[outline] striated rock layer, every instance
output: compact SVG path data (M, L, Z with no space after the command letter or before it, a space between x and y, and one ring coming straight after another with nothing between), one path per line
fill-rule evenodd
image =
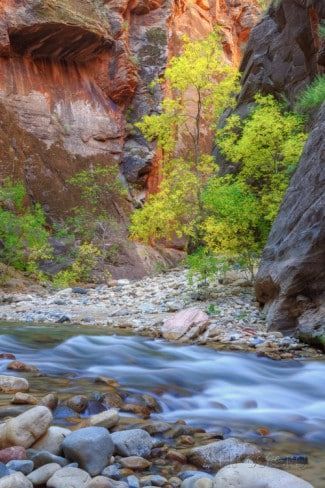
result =
M325 297L325 170L324 166L325 150L325 106L314 117L309 138L297 170L292 180L264 251L256 283L256 291L257 299L265 309L269 325L273 329L292 331L298 329L301 334L325 345L325 311L324 307ZM325 44L318 35L318 25L325 16L325 3L321 0L283 0L275 5L252 32L242 66L243 76L243 85L239 101L239 110L245 113L245 108L252 100L253 94L259 91L285 97L294 104L300 90L310 83L317 74L325 72Z
M132 128L132 124L144 115L158 110L163 94L160 88L153 90L148 86L152 80L163 73L169 57L180 50L180 36L185 33L196 39L210 32L215 24L219 24L223 32L225 52L231 61L237 63L249 32L256 21L259 12L256 0L129 0L0 0L0 180L8 175L25 181L31 201L40 201L51 218L62 218L73 207L79 203L79 194L67 184L67 180L78 171L99 164L104 165L119 164L124 180L132 195L141 195L148 191L155 191L159 182L159 159L154 146L147 143L138 131ZM111 208L107 209L124 227L124 240L130 203L112 201Z

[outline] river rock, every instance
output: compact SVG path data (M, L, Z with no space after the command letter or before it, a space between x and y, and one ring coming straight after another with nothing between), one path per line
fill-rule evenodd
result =
M164 322L161 331L164 338L170 340L186 341L197 337L206 330L210 320L208 315L200 309L193 307L181 311L175 314Z
M91 426L105 427L108 428L108 429L117 425L119 421L119 415L117 410L115 409L112 409L108 410L92 416L89 418L89 422Z
M27 477L33 484L34 485L41 485L46 484L49 479L53 476L55 472L61 469L61 465L54 463L50 463L52 464L47 464L37 469L27 476Z
M81 395L77 395L70 398L66 401L66 405L73 410L78 413L81 413L85 411L87 407L88 403L88 398L85 396Z
M37 398L27 393L19 392L17 392L14 396L11 401L12 404L25 405L25 404L32 405L36 405L39 403L38 402Z
M278 469L250 463L241 463L229 465L220 470L215 477L214 488L261 488L265 487L270 488L314 488L311 484L293 475Z
M26 449L20 446L12 446L14 447L10 447L3 449L0 450L0 462L7 463L12 460L27 460Z
M208 477L194 477L196 476L185 479L182 483L180 488L212 488L213 484L213 480Z
M125 468L128 468L134 470L144 470L150 466L151 464L152 463L142 457L136 456L129 456L131 457L126 457L121 459L120 461L121 465Z
M9 469L5 464L1 463L0 464L0 478L4 477L5 476L10 475L11 473Z
M188 460L197 466L205 469L214 470L220 469L222 467L236 462L240 462L246 459L250 459L253 461L265 461L265 457L262 451L254 445L249 443L243 442L234 438L229 438L227 439L211 443L207 445L195 448L191 450L188 456Z
M27 380L23 378L12 376L0 375L0 392L2 393L6 393L25 392L29 390L29 384Z
M43 397L39 402L39 404L47 407L52 410L53 410L57 407L58 403L58 395L55 393L49 393L49 394Z
M111 436L105 428L101 427L87 427L72 433L64 439L62 446L65 456L72 461L78 462L79 466L87 471L91 476L95 476L101 473L101 472L109 462L114 450L114 445Z
M91 479L88 473L82 469L71 467L65 467L61 469L56 471L52 477L48 480L47 485L46 483L47 488L86 488Z
M62 451L62 444L64 440L67 436L71 434L71 431L68 429L56 426L50 426L45 435L40 438L37 442L32 445L33 449L47 451L55 455L60 455Z
M28 448L46 432L52 420L52 416L51 412L48 408L41 406L37 406L27 411L15 418L11 419L0 425L0 446L1 448L18 445L23 447Z
M113 488L113 485L111 481L107 477L103 476L98 476L94 478L86 485L86 488Z
M114 432L111 436L115 447L115 451L122 456L139 456L145 458L149 456L152 449L154 445L154 441L151 437L145 430L139 429L130 429L130 430Z
M7 365L7 369L10 370L25 372L37 372L39 371L38 368L32 365L29 365L20 361L16 360L11 362Z
M36 468L38 468L46 464L54 463L58 464L62 467L66 466L69 462L63 457L55 455L47 451L38 451L34 449L29 449L27 453L29 459L33 461L35 469Z
M0 479L0 488L33 488L32 484L23 473L18 472L4 477Z
M140 486L143 487L148 486L152 486L161 487L167 484L167 479L164 477L160 475L147 475L149 476L145 476L140 479Z
M11 470L23 473L24 475L28 475L29 474L33 471L34 467L34 463L30 460L13 460L8 462L6 466L10 470Z

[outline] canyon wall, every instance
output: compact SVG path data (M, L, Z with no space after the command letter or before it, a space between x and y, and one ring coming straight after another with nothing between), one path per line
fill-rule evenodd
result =
M0 1L0 179L9 176L23 180L27 187L30 200L42 204L50 219L64 218L79 201L79 194L66 181L78 171L97 165L119 165L123 181L130 191L130 198L119 201L113 200L107 210L118 223L125 240L128 215L135 198L142 198L147 191L155 191L157 184L156 174L159 164L154 145L148 144L132 124L145 114L157 112L163 96L161 88L150 89L150 82L163 73L169 58L181 49L180 38L184 33L195 39L207 34L218 24L223 34L224 51L230 62L238 63L249 34L259 15L256 0L7 0ZM132 258L129 252L125 262L139 261L138 257Z
M295 330L306 339L320 343L325 347L325 169L325 106L311 115L309 138L297 170L292 180L268 240L257 277L256 286L257 299L264 308L270 328L288 331ZM252 31L241 67L243 75L242 88L239 99L238 112L245 115L256 92L275 95L281 99L285 98L293 106L300 91L309 84L317 74L325 73L325 41L320 38L318 29L321 21L325 19L325 4L323 0L283 0L274 4L256 27Z

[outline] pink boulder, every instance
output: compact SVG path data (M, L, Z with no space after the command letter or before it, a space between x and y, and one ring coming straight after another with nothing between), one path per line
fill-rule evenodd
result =
M185 342L196 338L205 331L209 323L209 316L201 310L197 308L190 308L178 312L164 322L161 331L164 338L170 340Z

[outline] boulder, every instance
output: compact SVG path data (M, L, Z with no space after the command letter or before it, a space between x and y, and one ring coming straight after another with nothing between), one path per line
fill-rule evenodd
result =
M27 477L35 486L46 484L49 479L53 476L55 472L61 469L61 465L54 463L50 463L52 464L46 464L32 472Z
M139 429L130 429L130 430L114 432L111 436L114 444L116 453L122 456L139 456L145 458L149 456L152 449L154 445L154 441L151 437L145 430Z
M107 477L103 476L98 476L94 478L88 483L86 488L113 488L112 482Z
M34 463L30 460L12 460L7 463L7 468L11 470L23 473L24 475L28 475L29 474L33 471L34 467Z
M0 450L0 462L5 463L7 463L12 460L27 460L26 449L20 446L14 446L3 449Z
M200 309L193 307L178 312L164 322L161 331L164 338L169 340L182 341L186 341L197 337L206 330L210 320L208 315Z
M109 462L114 450L114 445L111 436L105 428L101 427L86 427L72 433L66 437L62 444L64 455L73 462L77 462L81 468L85 469L91 476L95 476L101 473L101 472Z
M23 447L28 448L43 435L44 435L49 427L52 420L52 416L51 412L48 408L41 406L37 406L16 417L11 419L0 425L0 446L1 448L18 445Z
M151 466L150 465L152 463L142 457L136 456L131 456L129 457L121 458L120 463L124 468L128 468L134 470L144 470Z
M243 442L234 438L228 438L228 439L215 442L199 447L192 449L188 455L188 460L195 465L202 468L212 470L217 470L224 466L249 459L253 461L265 461L265 457L262 451L254 445L249 443Z
M67 436L71 434L71 430L64 428L55 426L51 426L44 435L33 444L33 449L45 451L49 452L55 455L60 455L62 451L62 444L64 440Z
M215 477L214 484L214 488L267 488L314 488L311 484L293 475L279 469L269 467L250 463L238 463L229 465L220 470Z
M38 402L37 398L27 393L19 392L17 392L14 396L11 401L12 404L25 405L36 405L39 403Z
M25 392L29 390L29 384L27 380L23 378L12 376L0 375L0 392L2 393L6 393Z
M56 471L52 477L48 480L47 485L46 483L47 488L86 488L91 479L88 473L78 468L70 467L65 467Z
M0 488L33 488L32 484L27 478L24 474L18 472L4 477L0 479Z
M89 418L89 422L91 426L95 426L108 428L108 429L117 425L119 421L119 415L117 410L115 409L112 409L108 410L92 416Z
M40 467L46 464L54 463L58 464L62 467L63 467L70 463L63 457L59 456L57 456L47 451L38 451L33 449L29 449L27 453L28 454L28 458L33 461L35 469Z

